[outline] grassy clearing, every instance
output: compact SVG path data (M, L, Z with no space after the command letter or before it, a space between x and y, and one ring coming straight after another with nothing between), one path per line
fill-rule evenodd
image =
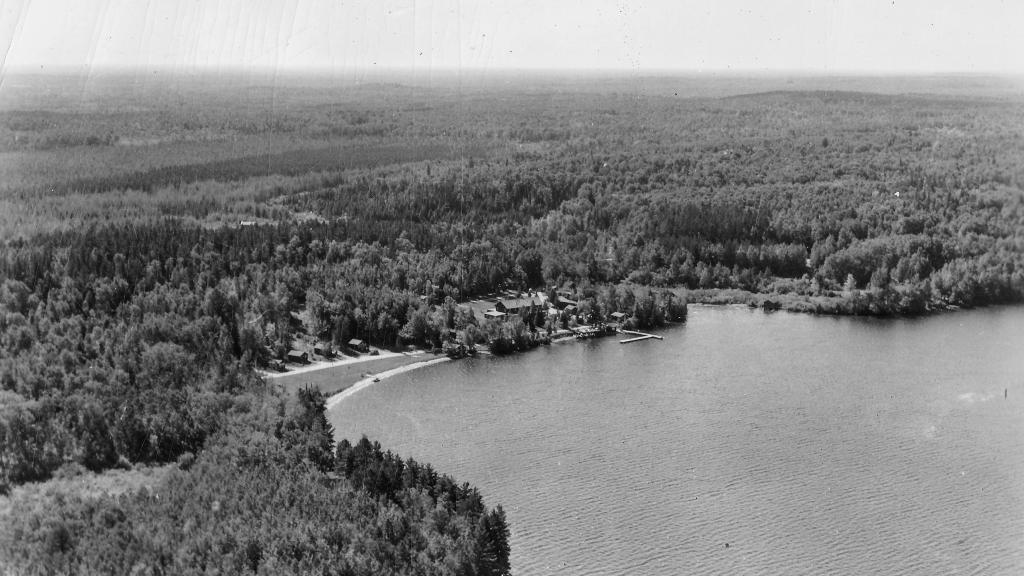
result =
M113 469L96 474L75 466L67 466L58 471L54 478L44 482L24 484L13 488L9 494L0 496L0 526L10 525L10 515L37 508L56 497L72 497L93 498L106 495L114 497L156 487L171 469L175 468L178 464L169 464L161 466L136 465L131 470Z

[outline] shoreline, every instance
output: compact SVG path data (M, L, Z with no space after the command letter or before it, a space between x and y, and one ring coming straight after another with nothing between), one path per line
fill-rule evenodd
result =
M362 379L329 397L326 402L326 410L329 411L350 396L380 381L396 375L412 371L417 369L451 361L451 358L443 357L423 361L394 368Z
M858 290L856 294L842 294L827 296L815 296L791 293L755 292L734 288L686 289L688 304L693 305L699 304L712 306L743 305L769 312L780 311L825 316L898 317L920 317L957 310L962 307L931 301L922 303L920 309L909 308L898 305L894 306L892 302L876 302L871 300L876 296L874 292L866 290Z
M409 363L377 373L363 372L362 377L347 385L345 376L339 376L340 384L343 388L329 395L326 401L326 410L330 410L352 395L384 379L414 370L445 362L452 361L447 357L440 357ZM342 367L378 360L405 358L412 359L429 354L421 350L414 352L397 352L383 351L377 356L363 356L327 362L320 362L282 373L259 371L263 376L271 380ZM706 299L709 292L720 298L725 290L704 291L705 298L689 303L698 306L718 307L725 306L749 307L749 297L765 296L750 292L730 290L729 298ZM561 344L577 341L570 330L560 330L551 336L550 344ZM794 310L783 307L783 311L801 313L807 310ZM481 355L492 355L491 351L480 351ZM685 319L680 322L672 322L667 325L685 323ZM736 299L737 293L747 298ZM519 351L514 354L522 353L527 351Z

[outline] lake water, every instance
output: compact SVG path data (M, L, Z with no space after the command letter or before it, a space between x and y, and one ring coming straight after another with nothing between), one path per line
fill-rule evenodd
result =
M999 308L953 313L920 319L835 318L691 305L689 323L662 331L665 339L622 345L617 338L563 343L512 357L486 357L443 364L388 379L350 397L329 415L339 437L358 439L363 433L403 456L409 456L479 487L489 505L503 504L511 524L514 574L654 574L1024 574L1024 308Z

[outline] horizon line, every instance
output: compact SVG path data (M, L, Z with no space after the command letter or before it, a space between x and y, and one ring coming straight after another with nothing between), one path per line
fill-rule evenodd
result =
M230 75L350 77L360 75L393 75L416 76L439 74L449 76L465 75L484 76L529 75L546 76L558 75L585 76L623 76L656 77L687 76L738 76L859 77L985 77L1024 78L1024 71L990 70L922 70L854 69L714 68L548 67L448 67L440 66L424 68L375 65L343 68L329 67L294 67L282 68L251 66L195 67L187 69L170 66L107 65L90 67L40 64L36 65L9 65L0 67L0 76L16 75L59 76L144 74L163 75Z

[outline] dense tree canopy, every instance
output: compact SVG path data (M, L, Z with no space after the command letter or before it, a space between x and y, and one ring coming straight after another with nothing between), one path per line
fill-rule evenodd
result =
M161 574L325 574L352 575L373 573L500 576L510 574L508 528L502 508L487 509L478 491L411 460L404 461L364 438L354 447L346 441L339 444L336 473L333 435L325 419L323 397L305 390L291 414L247 418L233 423L229 434L220 435L195 461L190 453L153 488L118 498L70 495L54 500L16 499L0 531L0 561L9 570L45 573L110 574L146 573Z
M492 344L495 351L527 348L545 332L623 312L628 326L647 327L685 318L686 298L713 301L759 298L764 306L847 314L918 314L951 307L1020 302L1024 297L1024 101L1015 96L903 95L795 90L722 97L678 97L670 90L640 94L613 83L566 93L539 87L411 90L400 86L288 87L271 108L245 91L220 91L183 84L177 90L148 92L114 89L72 102L53 96L0 111L0 488L46 479L69 464L95 471L200 455L184 483L219 484L240 499L241 485L231 479L238 420L263 421L273 390L253 370L289 352L299 337L342 344L355 337L385 347L409 343L436 349L453 337ZM399 508L365 558L385 562L439 551L501 567L508 551L479 534L501 534L503 519L476 506L476 491L421 475L421 466L359 443L333 450L322 421L281 419L266 451L300 457L305 467L290 469L272 458L243 473L265 499L292 498L274 486L285 478L333 506L354 508L365 528ZM132 503L80 503L68 509L67 524L28 549L30 554L62 551L53 562L92 563L90 538L112 538L148 514L170 514L169 501L187 507L187 493L171 486L160 501L145 494ZM141 530L111 572L128 566L133 553L170 562L166 539L219 548L233 571L244 565L302 572L308 541L264 546L252 530L228 542ZM484 320L458 304L503 289L568 293L579 305L574 315L531 308L504 321ZM327 533L318 519L301 518L343 557L361 536ZM352 487L334 491L322 477L336 465ZM453 537L448 507L437 518L439 501L463 514ZM315 412L318 400L306 396L289 401ZM101 523L103 537L78 528ZM361 512L368 498L381 507Z

